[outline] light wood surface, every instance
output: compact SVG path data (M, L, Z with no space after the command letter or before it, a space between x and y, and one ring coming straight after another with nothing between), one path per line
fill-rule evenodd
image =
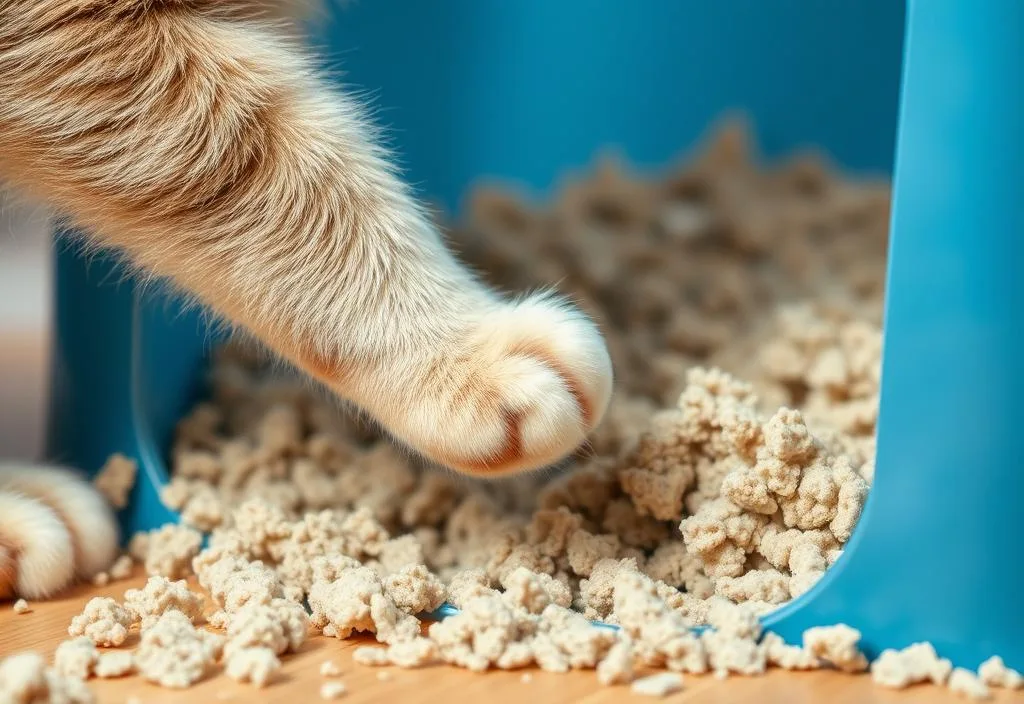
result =
M445 666L413 670L363 667L352 662L351 655L356 645L372 643L372 639L338 640L315 635L297 654L287 656L277 677L263 689L236 683L217 671L188 690L163 689L135 677L89 681L98 702L123 704L133 697L143 704L186 701L297 704L320 701L319 687L328 680L318 672L323 661L332 660L343 670L339 679L348 691L338 702L466 702L547 704L577 702L592 704L653 700L631 693L628 687L601 687L592 671L559 675L530 670L530 682L522 682L523 672L492 672L476 674ZM939 688L924 685L900 692L876 688L867 676L850 677L830 672L789 673L774 670L764 677L717 680L711 676L685 676L685 690L660 701L696 704L727 704L750 701L760 704L942 704L967 701ZM31 613L16 615L9 602L0 604L0 658L29 648L50 656L58 644L67 638L66 629L72 617L81 611L86 600L93 596L111 596L120 600L125 590L143 584L143 576L101 587L84 586L50 602L33 603ZM993 702L1024 702L1024 693L996 691ZM134 647L138 638L134 633L124 647ZM379 679L380 672L387 672L386 680Z

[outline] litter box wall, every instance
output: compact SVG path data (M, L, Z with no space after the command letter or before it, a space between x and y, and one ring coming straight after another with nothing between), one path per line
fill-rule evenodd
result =
M1024 219L1016 198L1024 169L1021 139L1024 3L996 0L976 5L948 0L910 4L888 311L877 475L864 518L840 561L812 591L767 619L768 625L793 641L805 627L844 621L863 630L868 653L927 639L959 665L971 667L997 652L1013 667L1024 669L1024 608L1017 594L1024 584L1016 511L1024 490L1015 430L1020 427L1024 374L1020 363L1022 290L1014 281ZM567 168L583 166L599 148L613 143L640 165L661 165L692 145L717 115L738 108L748 112L768 157L813 143L851 170L887 171L892 164L903 22L903 3L881 0L840 3L668 0L621 3L451 0L435 3L377 0L351 4L321 34L346 70L347 83L372 90L380 121L388 126L412 181L451 210L475 177L494 175L543 191ZM167 476L163 458L175 419L197 394L208 338L200 317L118 278L115 266L102 259L87 265L66 250L58 260L56 392L50 446L55 457L93 471L115 450L140 459L142 478L122 519L126 530L148 529L173 518L155 494Z
M925 639L957 665L974 669L989 655L1000 654L1014 668L1024 667L1024 551L1021 547L1020 508L1024 493L1020 436L1024 387L1024 292L1019 269L1024 259L1024 203L1021 198L1024 160L1024 2L1000 0L974 4L949 0L910 0L908 14L888 273L882 385L875 481L859 525L843 555L812 590L768 619L768 624L789 640L810 626L845 621L861 630L870 655Z

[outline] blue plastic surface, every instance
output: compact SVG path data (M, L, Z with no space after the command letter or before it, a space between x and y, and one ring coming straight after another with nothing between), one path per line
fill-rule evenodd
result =
M48 444L50 458L92 473L99 469L111 453L119 452L138 460L140 473L126 508L119 513L123 537L179 519L160 502L158 493L169 477L165 460L176 422L202 391L202 371L205 353L216 338L202 323L201 311L187 309L156 288L144 290L110 257L79 258L74 246L63 246L57 256L57 295L50 421ZM71 237L61 232L62 241Z
M843 556L811 592L766 618L766 625L794 642L807 627L842 621L861 629L869 654L927 639L959 666L973 667L993 652L1024 670L1024 564L1016 515L1024 495L1018 428L1024 427L1021 302L1024 285L1016 283L1024 224L1020 202L1024 177L1024 4L1018 0L920 0L909 7L888 298L878 468L864 516ZM451 0L432 3L377 0L353 4L322 31L350 84L373 90L375 104L412 179L424 194L455 210L466 187L479 176L497 176L543 191L567 168L585 165L598 149L612 143L640 164L661 165L692 145L719 114L739 108L748 114L769 157L813 143L849 169L887 172L892 162L905 8L892 0L808 3L802 0L641 0L629 3ZM51 447L58 458L93 472L113 450L139 458L144 471L122 522L132 532L175 519L157 499L173 422L196 396L209 338L199 317L156 295L144 295L130 279L114 286L115 267L101 259L88 266L67 250L59 255L57 362Z
M1021 503L1024 498L1024 458L1020 445L1024 415L1024 281L1019 274L1024 252L1024 4L1016 0L911 0L909 6L889 265L881 400L875 480L861 522L841 558L812 591L766 621L785 637L796 638L806 627L843 620L861 629L869 654L926 639L957 665L975 669L986 657L999 653L1014 669L1024 668L1024 550L1021 546Z
M430 2L375 0L346 4L320 32L346 82L369 92L380 120L389 130L410 178L427 195L454 211L469 184L481 176L499 176L543 192L568 169L589 164L597 149L616 144L637 164L659 168L690 148L725 110L744 109L757 127L759 145L770 158L807 145L820 145L848 169L889 172L893 157L904 8L901 0L713 0L635 0L612 2L588 0L437 0Z

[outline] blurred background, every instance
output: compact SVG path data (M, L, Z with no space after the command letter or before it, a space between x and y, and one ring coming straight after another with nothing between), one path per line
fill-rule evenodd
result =
M6 202L0 196L0 457L29 458L37 456L42 449L48 376L53 258L52 240L46 217L40 209Z
M661 167L680 161L723 113L741 111L748 116L763 154L771 158L814 144L847 170L887 174L892 166L905 3L893 0L635 0L627 3L590 0L442 0L427 3L404 0L358 0L344 3L315 34L345 84L364 95L419 194L455 213L467 188L480 177L495 177L541 196L566 172L590 164L597 153L611 147L640 167ZM53 247L46 221L38 210L5 205L0 210L0 456L33 457L41 448L49 364Z
M658 167L681 158L724 111L741 110L750 115L766 157L776 156L806 145L819 145L847 169L888 172L893 158L905 4L902 0L643 0L616 2L596 0L447 0L425 3L402 0L356 0L346 3L318 33L345 81L368 92L381 123L387 126L412 181L449 209L455 209L467 186L480 176L499 176L541 190L553 184L564 171L589 163L597 150L612 145L640 166Z

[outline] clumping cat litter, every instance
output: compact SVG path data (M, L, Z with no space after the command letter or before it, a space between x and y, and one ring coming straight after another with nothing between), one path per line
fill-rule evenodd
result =
M514 290L556 283L602 326L616 367L616 394L604 424L564 470L490 484L427 468L243 343L220 344L211 353L204 394L196 401L185 361L170 358L160 341L182 332L136 306L127 386L134 407L108 420L112 427L131 418L135 447L111 439L96 483L121 511L131 536L127 553L99 582L124 578L136 560L150 576L145 588L84 604L52 666L24 654L0 662L0 681L25 700L90 701L81 679L136 674L164 687L186 687L215 670L258 687L273 686L279 665L309 637L343 638L370 632L379 643L354 652L359 666L413 668L443 663L475 671L537 667L554 673L593 668L600 683L661 697L685 687L684 675L755 676L774 668L868 673L879 686L899 688L927 682L981 700L995 687L1024 687L1024 614L1019 597L1024 567L1015 556L1013 510L1024 492L1024 479L1014 463L1021 388L1019 290L1009 239L1024 226L1024 208L1012 191L1024 166L1024 145L999 143L1024 116L987 77L1001 71L1024 72L1020 49L993 6L960 12L948 4L910 3L894 199L885 183L846 178L811 153L769 167L759 163L742 123L722 124L696 159L662 177L642 176L612 156L566 183L546 205L532 205L510 188L482 185L471 195L465 218L447 227L460 255L497 285ZM945 72L935 52L953 40L965 51L957 58L969 102L942 100ZM346 689L335 668L324 662L322 698L341 697ZM135 651L117 649L135 628L142 633ZM996 124L973 129L979 104ZM195 593L182 579L192 574L206 594ZM152 398L178 399L155 409Z

